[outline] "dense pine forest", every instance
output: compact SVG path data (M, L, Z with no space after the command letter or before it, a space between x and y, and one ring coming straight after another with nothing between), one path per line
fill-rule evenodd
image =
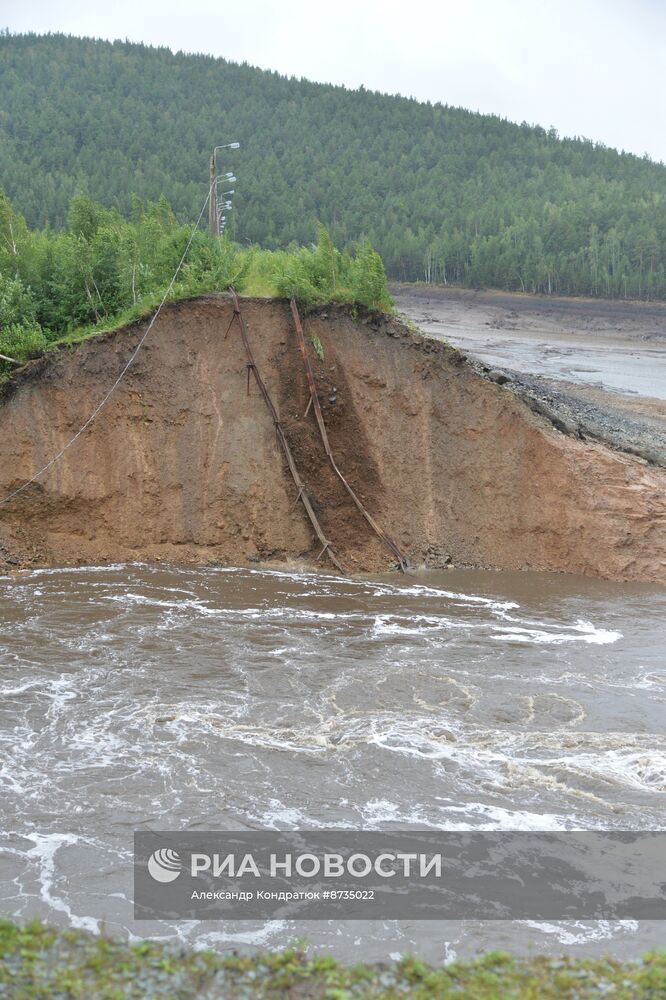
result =
M130 218L134 198L157 201L164 194L181 223L196 217L206 192L210 149L216 143L239 140L242 149L230 152L223 165L238 175L230 235L237 242L272 249L310 242L317 220L327 227L336 246L343 250L365 235L380 252L391 277L550 293L666 299L666 167L583 139L561 139L551 130L436 104L299 80L201 55L173 54L167 49L66 37L2 34L0 42L0 188L31 227L65 228L72 197L80 192Z

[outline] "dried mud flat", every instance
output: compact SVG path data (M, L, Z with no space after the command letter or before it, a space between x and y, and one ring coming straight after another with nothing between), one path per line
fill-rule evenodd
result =
M445 286L392 283L391 291L399 306L411 302L417 307L422 307L436 318L446 317L463 325L487 321L496 329L537 330L553 333L569 333L636 337L643 341L666 337L666 303L572 297L541 296L500 291L456 288Z
M399 321L339 307L304 315L305 335L321 342L323 359L310 352L331 444L339 466L365 505L415 565L558 570L616 579L666 582L666 471L623 449L603 431L595 435L569 425L526 382L518 389L500 372L469 360L451 346L419 335ZM243 564L294 560L318 566L319 550L276 441L274 423L253 383L248 394L246 361L235 324L225 338L232 315L232 303L221 295L176 303L165 309L133 367L95 423L41 480L0 509L0 566L13 567L145 559ZM51 354L25 367L0 389L0 490L4 496L34 473L77 431L116 378L145 327L139 324L87 340L74 350ZM287 302L245 299L243 309L258 367L276 406L300 474L327 538L348 572L386 570L392 557L372 533L328 464L308 402L308 388Z
M428 335L446 340L463 350L479 370L508 385L530 405L568 433L605 442L621 450L641 456L653 464L666 465L666 304L551 297L397 284L391 288L399 311Z

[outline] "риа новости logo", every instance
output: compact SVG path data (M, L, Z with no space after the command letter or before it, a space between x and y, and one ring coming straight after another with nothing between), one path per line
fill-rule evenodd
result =
M179 875L183 866L179 855L176 851L169 849L160 849L152 853L148 861L148 869L149 873L154 880L161 883L168 883L174 881Z

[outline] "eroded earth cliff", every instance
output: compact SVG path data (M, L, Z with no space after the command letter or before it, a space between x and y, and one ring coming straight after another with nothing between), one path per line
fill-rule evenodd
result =
M509 389L486 378L450 346L420 337L397 320L353 314L343 307L303 315L306 338L318 338L324 358L309 348L330 441L339 466L370 512L406 553L412 563L569 571L616 579L666 582L666 471L631 455L562 433ZM0 508L0 567L146 559L235 563L294 559L313 562L320 550L276 440L275 426L253 381L248 385L245 353L237 329L230 300L220 296L172 304L163 311L133 366L97 419L39 481ZM0 391L0 493L6 495L44 465L82 425L115 380L145 328L140 324L96 337L27 365ZM371 532L328 463L308 401L309 393L288 302L243 300L243 311L257 365L272 397L312 504L340 561L348 571L380 571L392 565L391 555Z

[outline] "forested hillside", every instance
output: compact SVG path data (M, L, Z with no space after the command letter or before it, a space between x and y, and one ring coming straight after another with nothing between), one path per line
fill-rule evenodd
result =
M560 140L554 132L436 104L307 82L210 57L177 54L136 44L102 42L58 36L0 35L0 187L32 226L65 226L71 196L80 191L129 217L133 195L154 200L164 193L182 221L196 217L207 189L208 156L213 144L237 140L243 145L223 162L237 174L231 235L236 240L273 248L311 241L315 219L327 226L340 249L365 235L378 247L390 276L556 293L666 298L666 167L581 140Z

